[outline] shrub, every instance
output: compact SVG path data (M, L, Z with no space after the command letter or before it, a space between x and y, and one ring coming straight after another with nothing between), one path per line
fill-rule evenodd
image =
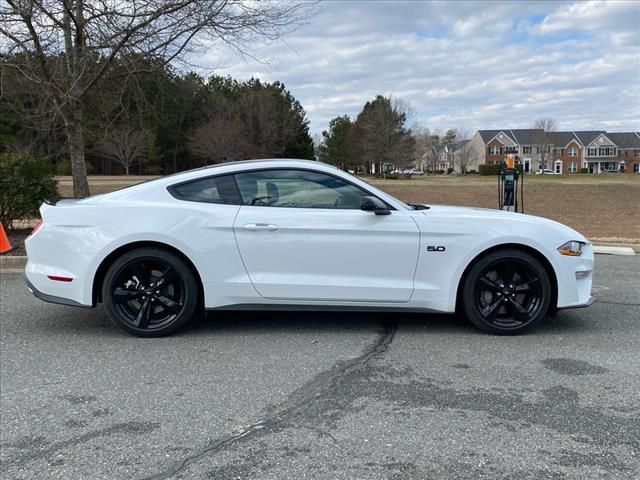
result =
M160 175L164 174L162 165L154 165L150 164L145 167L145 173L148 175Z
M35 157L25 152L0 154L0 220L4 226L11 229L14 220L37 217L39 207L44 198L56 196L56 182L53 177L51 169L45 159Z
M65 160L60 160L56 163L55 167L55 171L56 175L61 175L68 176L72 175L72 170L71 163L69 159L63 159ZM89 175L93 173L94 169L93 165L87 161L86 164L86 170Z
M479 165L479 174L483 176L495 175L499 174L502 167L502 165L500 164L492 164L488 165L484 164L480 164L482 165Z
M583 174L588 174L589 172L588 168L580 168L580 173Z
M55 173L58 175L70 175L72 174L72 170L71 163L69 159L64 159L66 160L61 160L56 163L55 168Z
M447 175L451 175L454 171L454 168L450 167L447 170Z
M496 164L484 165L480 164L479 167L479 174L487 176L492 175L499 175L502 168L506 168L506 164ZM516 171L517 170L521 173L523 173L523 166L518 163L515 167Z

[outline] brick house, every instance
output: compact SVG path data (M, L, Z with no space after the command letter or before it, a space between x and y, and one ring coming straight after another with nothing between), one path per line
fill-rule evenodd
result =
M512 153L518 154L525 172L536 171L543 166L560 174L578 173L584 168L590 173L605 173L609 172L640 173L640 132L574 131L544 132L538 129L505 129L503 130L478 130L467 146L474 152L475 161L467 170L477 170L480 164L493 164L503 162L507 154Z

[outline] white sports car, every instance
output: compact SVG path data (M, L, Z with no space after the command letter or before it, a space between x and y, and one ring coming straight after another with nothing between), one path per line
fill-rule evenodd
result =
M406 204L353 176L323 163L297 160L258 160L222 164L164 177L107 194L87 198L47 201L40 207L42 221L26 241L27 256L26 277L29 289L44 301L92 308L102 301L111 320L126 331L139 336L157 336L171 334L204 309L248 309L379 310L461 313L480 329L497 334L521 333L558 309L590 306L594 262L591 244L579 233L554 221L527 215L486 209Z

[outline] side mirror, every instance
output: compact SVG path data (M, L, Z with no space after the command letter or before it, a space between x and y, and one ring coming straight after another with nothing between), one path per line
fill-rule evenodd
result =
M391 214L390 210L388 209L386 204L376 197L370 196L366 196L362 198L361 210L373 212L377 215L387 215Z

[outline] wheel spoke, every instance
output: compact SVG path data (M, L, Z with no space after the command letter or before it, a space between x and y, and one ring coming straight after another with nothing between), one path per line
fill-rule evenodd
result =
M112 296L115 304L119 304L135 299L140 298L144 292L139 290L135 290L119 287L113 291Z
M491 291L499 291L500 289L499 285L494 282L494 281L490 279L485 275L479 278L479 282L483 288L483 289Z
M170 267L168 267L162 274L158 279L155 286L156 288L164 284L171 284L172 282L176 277L175 271Z
M536 278L532 278L516 286L514 290L518 293L528 293L533 291L537 291L537 285L540 281Z
M172 313L175 314L179 313L182 308L182 305L174 301L166 296L157 296L157 300L163 309Z
M529 320L530 317L528 312L524 308L522 305L512 298L508 298L508 304L510 305L513 315L514 319L521 322L525 322Z
M147 297L144 301L141 307L135 320L134 325L140 328L146 328L149 323L151 310L150 303L150 297Z
M481 311L481 313L486 320L492 321L496 317L500 306L502 301L499 297L495 302L485 307Z

